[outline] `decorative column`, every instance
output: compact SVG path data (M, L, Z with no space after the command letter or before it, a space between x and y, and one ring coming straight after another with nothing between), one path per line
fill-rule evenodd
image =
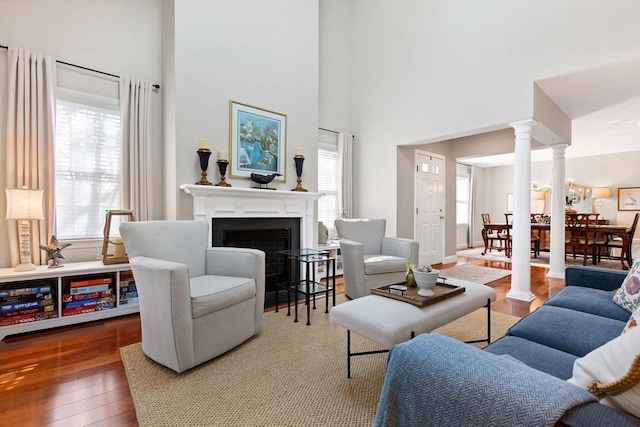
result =
M551 223L550 236L551 234L550 249L550 269L546 277L559 278L564 279L565 259L565 200L564 196L565 174L565 152L568 145L566 144L553 145L552 186Z
M511 231L512 241L512 269L511 288L506 296L510 298L526 301L531 301L536 298L531 292L530 263L531 239L531 223L530 219L531 205L530 195L531 167L531 128L538 123L533 119L527 119L519 122L509 123L515 130L514 195L513 227Z

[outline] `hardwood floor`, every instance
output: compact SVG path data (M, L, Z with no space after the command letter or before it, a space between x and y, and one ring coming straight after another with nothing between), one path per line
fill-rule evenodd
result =
M120 357L119 348L141 340L139 315L130 315L122 317L54 330L6 338L0 344L0 425L4 427L17 426L23 427L44 425L69 427L76 426L138 426L125 372ZM530 303L506 299L505 295L510 286L510 276L490 285L497 291L498 299L492 305L493 310L522 317L542 304L564 286L564 280L545 278L547 268L531 267L531 289L537 298ZM470 264L509 269L511 264L459 257L457 263L438 266L441 270L461 264Z

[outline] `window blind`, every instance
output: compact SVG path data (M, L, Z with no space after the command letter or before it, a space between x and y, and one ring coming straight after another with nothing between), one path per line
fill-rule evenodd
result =
M318 220L323 222L328 229L330 237L335 235L334 222L338 215L337 183L338 173L338 159L337 144L332 144L320 143L318 151L318 191L326 194L318 200Z
M121 154L120 115L117 106L100 107L92 105L58 99L56 109L55 171L56 232L59 239L102 238L106 209L121 209Z

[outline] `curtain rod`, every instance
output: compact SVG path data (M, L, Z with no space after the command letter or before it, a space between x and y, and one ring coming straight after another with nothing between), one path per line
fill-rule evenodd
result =
M332 133L339 135L340 133L340 132L324 128L320 127L317 129L324 131ZM355 135L352 135L353 139L355 139Z
M338 133L340 132L332 130L320 127L317 129L332 133L336 134L340 134Z
M62 64L73 67L93 72L100 74L105 75L116 78L120 78L120 76L113 74L97 70L82 66L58 60L56 60L56 62ZM160 85L156 84L153 84L152 87L157 90L160 89ZM8 49L8 46L0 45L0 48L7 49Z

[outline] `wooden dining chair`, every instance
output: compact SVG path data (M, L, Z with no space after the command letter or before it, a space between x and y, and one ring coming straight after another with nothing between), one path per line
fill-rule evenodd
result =
M624 258L627 254L622 252L623 242L622 238L615 235L609 235L604 236L605 239L603 243L598 244L599 247L597 252L599 261L603 253L609 256L611 255L611 250L616 249L620 250L620 257ZM636 230L640 215L640 213L636 213L633 221L629 231L629 242L627 250L628 254L628 259L633 259L633 254L631 253L633 245L633 240Z
M540 236L533 234L533 230L531 236L531 250L535 258L537 258L540 252ZM512 226L513 213L509 212L505 214L506 223L510 226ZM508 239L508 246L509 248L508 253L509 257L511 253L511 231L509 226L508 230L509 234Z
M598 245L596 239L596 232L589 227L597 224L597 220L598 214L584 213L571 213L565 215L565 228L566 232L565 243L565 259L567 253L572 252L574 260L579 253L583 258L583 266L586 265L587 258L591 257L593 265L597 263L597 253Z
M495 248L499 251L506 250L506 242L508 235L508 233L502 231L498 228L487 228L486 225L492 223L490 217L490 213L481 213L481 217L486 230L486 235L488 242L487 251L490 251ZM493 244L498 241L498 245L496 248Z

